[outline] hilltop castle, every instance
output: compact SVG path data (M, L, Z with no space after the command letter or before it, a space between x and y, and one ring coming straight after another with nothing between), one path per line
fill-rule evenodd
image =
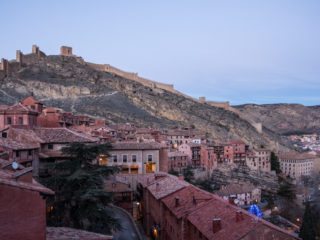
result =
M231 107L228 101L227 102L223 102L207 101L205 97L201 97L198 99L194 98L175 90L173 84L167 84L158 82L141 77L137 73L127 72L119 69L108 64L97 64L89 62L85 62L82 58L77 56L73 54L72 47L65 46L61 46L60 51L60 56L72 57L76 57L81 59L83 63L97 70L114 74L130 80L138 82L145 86L155 89L160 89L164 90L180 95L197 102L202 103L208 104L212 106L226 109L233 112L246 120L260 133L262 132L262 127L261 123L257 123L249 119L237 110ZM0 68L0 80L1 80L8 76L10 73L15 71L27 64L31 64L37 62L41 58L45 58L46 54L41 51L37 45L32 45L32 53L28 54L24 54L19 50L16 51L16 59L9 61L3 58L1 59Z

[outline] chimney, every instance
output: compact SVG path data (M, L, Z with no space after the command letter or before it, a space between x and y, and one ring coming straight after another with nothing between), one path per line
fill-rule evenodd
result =
M239 222L243 220L244 219L243 214L241 210L237 210L239 211L236 211L236 222Z
M193 194L193 204L196 205L197 203L195 196Z
M156 183L156 192L159 192L160 190L160 184L158 183Z
M184 176L181 174L179 174L178 178L180 179L178 180L184 181Z
M213 233L217 233L220 229L221 231L221 219L219 218L214 218L212 222L213 232Z
M178 207L179 205L179 197L175 197L175 207Z

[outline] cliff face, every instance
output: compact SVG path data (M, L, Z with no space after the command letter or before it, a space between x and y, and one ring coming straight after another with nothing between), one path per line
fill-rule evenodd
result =
M48 56L40 58L31 64L26 64L20 69L11 73L1 82L0 91L0 104L12 104L33 93L35 97L48 106L58 107L76 113L84 113L94 116L100 116L116 122L133 122L142 126L164 127L187 126L193 125L198 129L208 132L213 138L223 141L230 139L243 139L246 143L256 146L264 145L274 148L278 147L282 148L287 144L276 134L265 128L263 134L259 134L253 126L233 112L204 103L200 103L189 98L158 88L147 87L137 82L126 79L117 75L96 70L88 65L80 58L61 56Z
M272 130L279 133L284 134L288 134L298 132L309 132L311 133L316 132L320 133L320 106L314 106L310 107L297 104L273 104L261 105L247 104L234 107L254 121L260 121L263 125Z

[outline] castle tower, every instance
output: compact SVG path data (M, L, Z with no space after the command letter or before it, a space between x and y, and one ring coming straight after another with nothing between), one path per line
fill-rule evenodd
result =
M9 71L9 64L8 60L7 60L3 58L1 59L0 70L4 71L6 77L8 75Z
M21 66L22 63L22 54L20 50L17 50L16 53L16 62L20 63Z
M205 103L206 101L206 97L199 97L199 102L201 103Z
M32 48L32 54L35 54L36 56L40 56L39 47L37 45L33 45Z
M60 51L60 55L67 56L73 56L72 49L72 47L65 46L61 46Z

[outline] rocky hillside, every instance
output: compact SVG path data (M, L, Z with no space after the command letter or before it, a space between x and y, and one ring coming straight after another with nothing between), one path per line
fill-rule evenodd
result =
M273 104L261 105L247 104L245 105L233 106L238 110L243 113L254 121L260 121L266 127L274 131L282 134L301 133L313 133L317 132L320 133L320 106L313 106L309 107L298 104Z
M223 141L230 139L243 139L246 143L257 146L264 145L274 148L288 146L278 135L265 128L263 134L259 134L254 127L235 113L187 98L159 88L151 88L121 77L117 75L95 70L89 66L80 58L61 56L49 56L40 58L34 63L25 65L20 69L11 73L0 83L0 104L13 104L31 93L46 105L57 107L76 113L84 113L94 116L101 116L115 122L133 122L141 126L165 127L186 126L194 125L198 129L206 131L215 139Z

